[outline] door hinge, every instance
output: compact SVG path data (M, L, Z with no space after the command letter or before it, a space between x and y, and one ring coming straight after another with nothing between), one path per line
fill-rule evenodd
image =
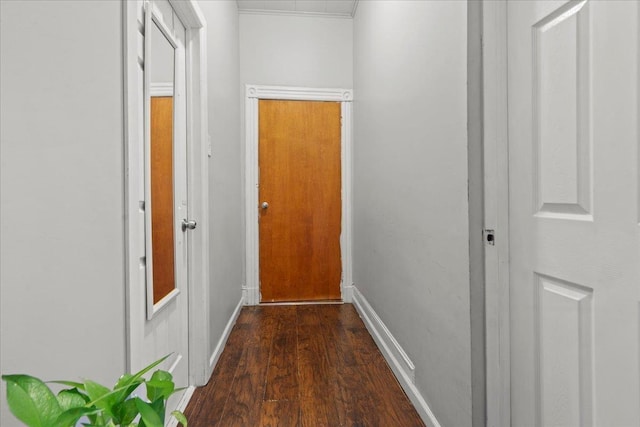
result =
M493 246L495 245L495 230L491 229L484 229L483 232L483 239L485 243L485 244Z

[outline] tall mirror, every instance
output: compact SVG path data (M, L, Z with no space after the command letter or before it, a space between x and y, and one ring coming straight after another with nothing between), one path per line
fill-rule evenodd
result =
M145 64L147 120L146 151L145 155L147 172L146 177L145 202L147 243L147 317L151 318L155 313L166 305L179 291L176 285L176 241L177 235L175 215L174 173L175 165L175 114L174 101L176 44L167 28L155 16L150 21L150 28L146 31Z

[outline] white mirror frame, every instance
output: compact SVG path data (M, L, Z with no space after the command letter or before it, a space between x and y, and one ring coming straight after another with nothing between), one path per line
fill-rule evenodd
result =
M151 320L154 315L180 294L180 289L176 287L156 303L154 303L152 233L151 174L151 115L150 111L152 90L151 79L151 71L153 64L150 56L152 39L150 30L145 38L144 79L144 131L145 195L145 232L146 262L146 285L147 319ZM145 8L145 28L150 29L152 24L156 26L171 45L174 50L174 85L176 80L175 67L175 50L179 45L170 31L159 16L158 10L150 3L146 3Z

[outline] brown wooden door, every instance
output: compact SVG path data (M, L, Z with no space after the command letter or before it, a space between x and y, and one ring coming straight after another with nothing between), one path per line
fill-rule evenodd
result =
M260 286L262 302L291 301L340 300L341 264L340 240L341 226L341 103L325 102L259 100L259 205ZM265 201L269 207L262 208Z

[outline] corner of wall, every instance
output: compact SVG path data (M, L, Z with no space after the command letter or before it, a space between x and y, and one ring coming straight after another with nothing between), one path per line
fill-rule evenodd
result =
M209 370L207 378L209 378L214 368L218 361L237 319L246 300L243 295L238 303L235 308L224 329L222 334L215 348L209 358Z
M394 373L399 383L415 407L423 421L428 425L432 427L441 427L439 423L430 407L418 389L415 384L415 366L408 356L381 319L366 299L354 285L353 288L353 303L355 307L384 357Z

